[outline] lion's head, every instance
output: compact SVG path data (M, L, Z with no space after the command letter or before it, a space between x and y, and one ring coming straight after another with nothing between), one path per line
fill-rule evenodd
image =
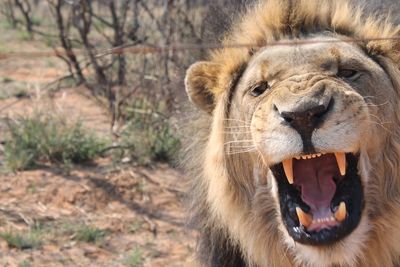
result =
M245 266L395 266L400 265L400 179L399 175L400 151L400 53L399 28L385 21L367 16L344 1L311 0L287 1L270 0L256 5L234 26L223 42L225 47L214 52L207 61L195 63L187 72L186 87L190 100L209 115L209 124L202 127L208 140L191 149L192 160L198 164L193 206L201 233L200 252L204 264L223 266L238 262Z

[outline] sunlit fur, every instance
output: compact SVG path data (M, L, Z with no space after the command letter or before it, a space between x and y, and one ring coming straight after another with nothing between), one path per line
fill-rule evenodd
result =
M400 42L396 40L376 40L361 42L360 47L382 67L391 80L397 98L392 100L392 104L370 107L381 110L380 114L390 114L390 123L385 125L369 144L373 147L361 153L359 169L364 184L366 207L360 224L352 234L337 244L327 247L314 247L297 244L289 237L281 222L273 183L264 180L271 176L266 168L259 167L264 161L255 153L228 153L226 143L232 141L226 127L229 121L239 120L235 113L227 111L234 79L250 61L255 51L269 43L309 33L321 33L328 31L352 38L366 38L399 37L400 29L387 21L364 15L361 10L351 6L345 1L300 0L296 1L273 0L261 2L253 7L235 24L224 40L223 44L257 44L252 48L226 48L215 51L210 55L209 62L189 69L186 84L191 100L209 113L199 113L200 118L191 124L192 132L187 145L186 166L193 179L191 195L192 201L190 211L194 226L200 230L198 257L200 265L213 266L213 257L218 253L223 257L225 248L229 247L237 255L242 256L247 266L267 267L272 266L400 266L400 260L400 106L398 101L400 92ZM204 101L198 88L202 88L208 97ZM379 122L387 121L387 118L379 117ZM206 100L214 101L205 105Z

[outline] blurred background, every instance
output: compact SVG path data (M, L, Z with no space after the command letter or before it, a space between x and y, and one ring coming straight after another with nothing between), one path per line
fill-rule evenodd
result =
M190 64L206 56L210 47L218 43L222 34L250 1L240 0L1 0L0 6L0 266L28 267L33 266L183 266L190 264L196 233L186 227L184 200L187 178L179 167L179 151L182 145L182 128L191 124L187 116L187 103L183 82L185 71ZM390 13L399 23L400 4L398 0L360 0L370 11L387 17Z

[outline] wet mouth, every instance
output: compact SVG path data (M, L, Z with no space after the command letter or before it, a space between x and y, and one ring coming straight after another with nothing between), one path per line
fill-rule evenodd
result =
M358 163L359 157L350 153L321 153L309 155L301 155L287 159L280 163L270 167L277 181L281 214L284 223L290 236L297 242L310 245L327 245L339 241L352 232L359 224L364 204L363 190L361 181L358 171Z

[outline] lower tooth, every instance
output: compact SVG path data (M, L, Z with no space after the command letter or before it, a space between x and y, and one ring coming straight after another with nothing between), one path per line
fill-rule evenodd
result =
M335 219L339 222L343 222L346 218L347 214L347 211L345 202L341 202L337 210L334 215Z
M300 207L296 207L296 212L299 220L301 224L302 225L307 228L312 224L312 216L304 212Z

